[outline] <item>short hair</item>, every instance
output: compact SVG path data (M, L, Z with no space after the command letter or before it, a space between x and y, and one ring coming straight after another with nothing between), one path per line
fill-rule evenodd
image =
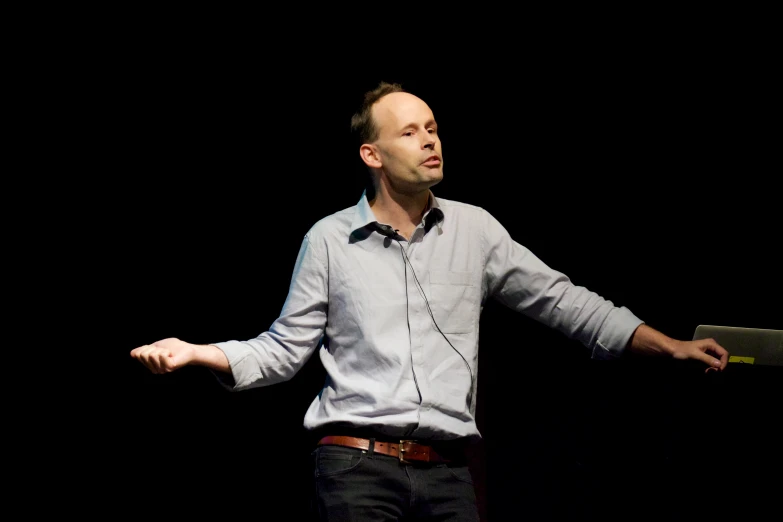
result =
M372 117L372 106L383 97L389 94L397 92L406 92L399 83L390 83L382 81L376 88L364 94L363 102L358 112L353 115L351 119L351 131L357 135L361 144L374 142L379 135L379 130L375 122Z

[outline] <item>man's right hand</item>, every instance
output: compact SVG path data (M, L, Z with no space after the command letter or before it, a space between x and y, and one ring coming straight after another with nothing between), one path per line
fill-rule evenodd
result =
M148 345L141 346L131 350L130 355L139 361L153 373L158 374L163 374L168 373L194 362L196 359L197 346L183 341L177 338L167 338Z

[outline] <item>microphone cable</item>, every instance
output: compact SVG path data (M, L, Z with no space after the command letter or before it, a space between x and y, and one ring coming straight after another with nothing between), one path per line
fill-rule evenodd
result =
M417 288L424 299L429 314L435 326L439 332L451 347L460 357L463 361L470 375L470 385L467 400L468 410L469 412L472 401L474 382L474 378L472 370L468 362L460 351L455 348L448 338L442 331L436 321L433 313L423 288L417 277L403 246L396 236L400 230L389 227L384 229L382 234L395 240L400 247L405 271L406 305L406 317L408 320L409 338L410 336L410 323L408 315L407 269L407 266L410 265ZM413 357L411 352L411 361L415 385L419 394L420 404L422 399L415 372L413 369Z

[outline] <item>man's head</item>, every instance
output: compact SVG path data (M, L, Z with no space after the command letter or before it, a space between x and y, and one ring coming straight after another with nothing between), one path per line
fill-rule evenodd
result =
M377 88L365 94L364 102L360 111L352 117L351 126L360 138L360 157L372 173L376 188L381 184L398 193L411 195L428 189L443 179L443 158L435 120L432 112L425 102L413 95L404 91L400 85L382 82Z

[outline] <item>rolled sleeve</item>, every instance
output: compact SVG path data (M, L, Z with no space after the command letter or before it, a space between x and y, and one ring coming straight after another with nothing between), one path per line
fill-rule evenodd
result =
M625 307L615 307L608 315L598 335L598 338L593 348L591 358L601 360L614 359L620 357L624 352L634 331L644 322Z
M227 373L212 371L218 381L222 386L230 391L237 391L242 388L237 386L237 383L245 383L252 382L261 375L251 359L248 359L249 351L247 347L244 343L237 341L227 341L212 344L223 351L228 360L231 373Z
M234 391L269 385L288 380L299 370L314 352L322 339L326 323L327 307L327 269L323 253L308 234L304 238L296 262L287 298L280 315L267 331L252 340L232 340L213 344L225 353L229 363L230 373L213 372L224 387Z
M607 359L619 357L624 351L632 334L642 321L626 308L616 306L610 301L584 287L573 284L565 274L551 268L529 250L512 239L504 227L486 212L483 242L486 260L487 292L506 306L561 332L570 338L575 339L591 350L592 358Z

